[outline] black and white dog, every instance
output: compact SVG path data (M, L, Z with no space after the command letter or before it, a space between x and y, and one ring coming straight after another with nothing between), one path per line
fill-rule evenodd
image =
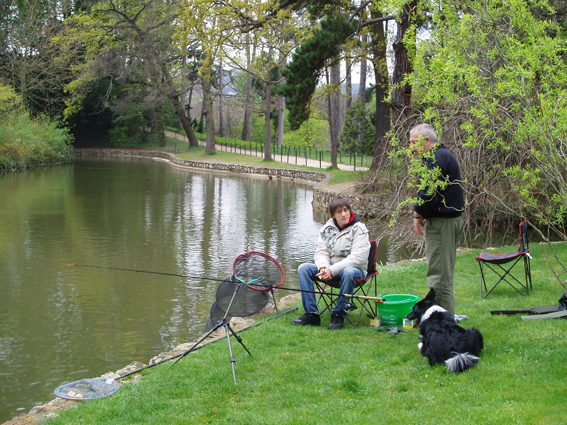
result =
M480 360L478 356L483 348L483 338L481 332L474 328L466 330L456 324L454 316L435 303L435 293L432 288L425 298L417 302L410 313L406 317L406 319L415 320L422 336L422 342L418 345L420 353L428 359L430 365L445 363L449 372L462 372L474 366Z

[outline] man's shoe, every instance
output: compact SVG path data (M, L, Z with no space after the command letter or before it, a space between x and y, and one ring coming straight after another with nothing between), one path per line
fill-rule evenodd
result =
M336 312L332 312L330 324L328 325L328 329L338 329L343 328L344 324L344 318L341 314Z
M294 324L308 325L315 326L320 326L320 317L318 314L312 313L307 313L307 312L299 318L291 321Z

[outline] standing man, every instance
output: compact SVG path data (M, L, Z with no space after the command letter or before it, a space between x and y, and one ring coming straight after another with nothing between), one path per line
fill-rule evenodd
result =
M301 317L292 321L292 323L304 325L320 326L320 318L314 291L314 280L329 281L340 284L339 296L332 310L331 319L328 329L339 329L343 327L344 317L348 314L344 309L346 299L342 294L352 294L357 280L365 278L370 248L369 235L366 227L354 213L347 199L343 198L333 198L329 204L330 220L320 229L317 248L314 257L314 263L302 263L298 269L298 277L301 290L302 301L305 312Z
M413 224L416 234L425 236L425 248L427 264L427 286L435 290L435 302L454 315L455 313L455 301L453 287L453 279L455 266L457 245L463 225L463 219L461 215L465 207L464 194L461 184L462 180L458 162L444 144L438 142L438 135L430 124L421 124L410 130L410 143L414 151L414 155L422 157L424 164L430 170L439 169L438 183L435 187L419 190L417 197L420 201L414 205Z

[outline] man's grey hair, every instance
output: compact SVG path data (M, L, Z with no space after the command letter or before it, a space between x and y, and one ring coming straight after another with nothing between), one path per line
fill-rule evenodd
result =
M410 135L414 133L414 132L418 132L420 135L424 137L424 138L429 137L432 143L437 143L438 139L438 136L434 128L434 127L429 124L424 123L416 126L410 130Z

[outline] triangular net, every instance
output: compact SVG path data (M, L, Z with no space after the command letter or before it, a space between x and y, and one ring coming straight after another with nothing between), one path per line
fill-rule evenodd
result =
M210 318L206 325L206 331L210 330L223 318L229 320L233 317L244 317L252 315L262 310L266 305L270 296L269 289L283 285L286 278L282 267L275 259L261 252L248 252L237 257L233 264L234 275L222 281L217 288L216 299L210 310Z

